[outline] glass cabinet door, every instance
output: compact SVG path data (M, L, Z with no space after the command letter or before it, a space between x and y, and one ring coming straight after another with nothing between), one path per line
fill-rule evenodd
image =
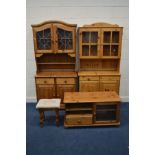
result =
M49 28L41 31L39 31L36 33L37 41L37 48L40 50L45 49L49 50L47 49L51 49L51 29Z
M82 30L82 32L80 32L80 53L82 57L88 56L91 57L97 57L100 55L98 54L99 48L98 50L99 46L99 30Z
M117 106L115 105L108 105L96 104L96 116L95 121L96 119L95 123L98 124L96 123L101 123L106 121L107 122L116 122L117 120L117 113L116 109L117 111Z
M34 39L34 43L35 51L38 52L44 52L42 53L51 52L53 49L53 36L51 26L51 24L47 24L49 25L45 25L41 27L35 28L34 35L35 36Z
M60 27L62 26L56 26L55 29L55 43L56 51L61 52L65 52L63 53L68 52L66 53L70 52L68 53L72 52L75 52L75 36L74 29L72 28L68 28L64 26Z
M120 40L119 42L120 38L119 39L120 35L120 32L115 30L114 31L112 30L107 31L103 30L102 33L102 39L101 43L102 49L102 54L103 58L105 56L119 56L119 52Z

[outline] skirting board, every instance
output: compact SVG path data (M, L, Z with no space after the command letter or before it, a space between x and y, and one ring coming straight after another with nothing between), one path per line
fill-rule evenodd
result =
M37 101L36 98L37 97L27 97L26 99L26 103L33 103ZM129 96L121 96L121 101L124 102L129 102Z

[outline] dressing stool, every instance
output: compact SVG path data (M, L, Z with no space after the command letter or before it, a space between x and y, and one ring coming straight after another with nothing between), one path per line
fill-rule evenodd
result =
M56 125L59 126L59 112L61 99L57 98L53 99L40 99L37 104L36 107L37 110L38 108L40 115L40 127L43 127L43 125L45 118L44 112L47 111L53 111L53 109L56 113Z

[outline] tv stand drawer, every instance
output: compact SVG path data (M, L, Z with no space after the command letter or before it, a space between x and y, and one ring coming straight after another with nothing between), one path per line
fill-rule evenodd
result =
M87 114L81 115L82 114L77 115L71 114L73 115L66 115L66 124L71 125L87 125L92 124L92 115L91 114Z

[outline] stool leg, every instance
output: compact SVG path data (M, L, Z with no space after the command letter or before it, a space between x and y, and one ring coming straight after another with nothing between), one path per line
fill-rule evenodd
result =
M41 110L39 110L40 116L40 127L43 127L44 119L44 112Z
M43 112L43 116L44 116L43 118L45 122L45 113L45 112Z
M59 109L54 110L56 111L56 125L59 126L59 122L60 124L59 119Z

